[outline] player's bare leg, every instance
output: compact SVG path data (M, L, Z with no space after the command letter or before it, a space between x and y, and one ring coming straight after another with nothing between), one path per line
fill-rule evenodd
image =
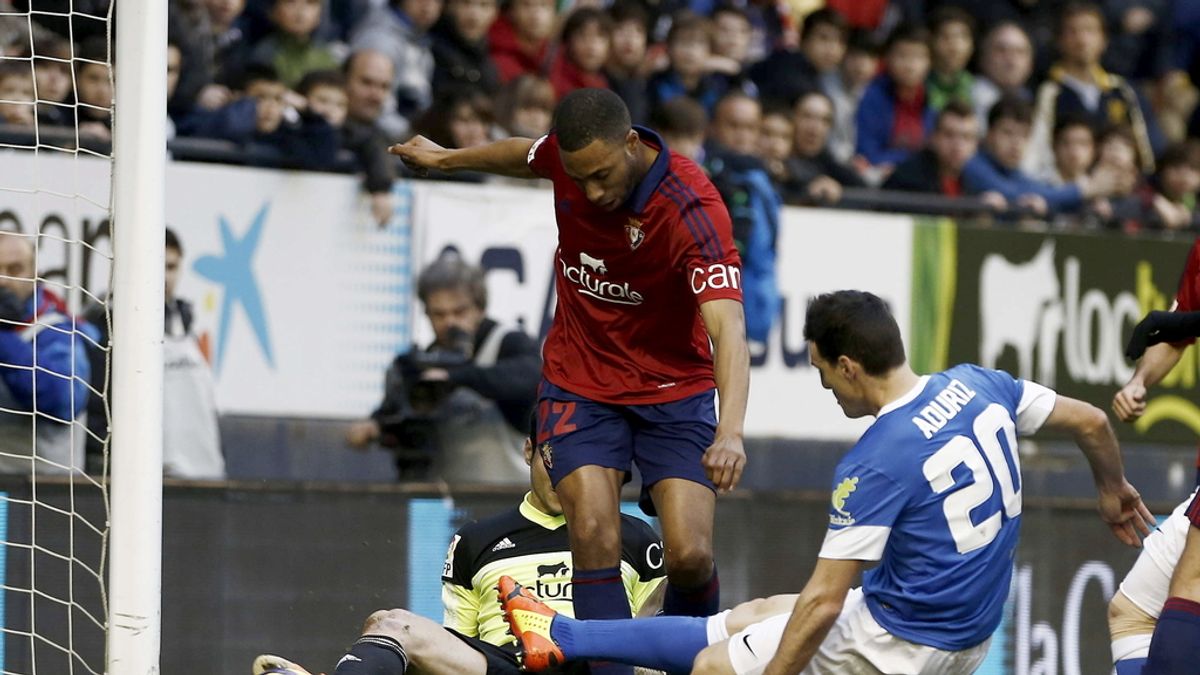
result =
M624 471L593 465L586 465L576 469L558 481L555 488L567 522L574 568L572 579L572 599L576 616L585 619L614 619L631 618L631 613L620 570L621 540L619 501ZM595 675L630 675L633 671L628 666L593 662L591 669Z
M485 657L432 621L402 609L379 610L370 615L364 624L362 633L364 638L368 636L389 638L399 644L408 660L407 670L397 670L389 675L415 674L426 675L485 675L487 667ZM355 648L337 664L331 675L348 675L361 672L374 674L389 671L378 670L379 666L355 655Z
M733 608L725 619L725 623L728 635L736 634L751 625L780 614L789 614L793 611L799 594L782 594L769 597L747 601Z
M657 482L650 490L662 527L669 587L664 602L664 613L700 616L714 614L719 606L719 589L713 558L713 523L716 495L708 486L684 479L669 478Z

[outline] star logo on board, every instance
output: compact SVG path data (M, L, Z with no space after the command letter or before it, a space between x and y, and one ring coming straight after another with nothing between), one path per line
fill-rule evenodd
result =
M223 296L220 310L215 365L220 371L228 343L227 339L235 307L240 306L250 324L260 348L269 366L274 369L273 353L260 288L253 269L253 259L260 241L270 204L267 202L259 209L245 233L241 237L235 236L229 222L223 215L218 218L224 255L202 255L194 262L194 269L201 276L223 287Z
M644 239L645 234L643 230L643 223L639 220L635 218L628 218L625 230L628 242L630 246L631 250L635 250L640 246Z

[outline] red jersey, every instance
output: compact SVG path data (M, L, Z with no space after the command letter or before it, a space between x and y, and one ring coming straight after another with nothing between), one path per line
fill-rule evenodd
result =
M740 259L733 243L731 221L720 195L700 168L692 161L669 150L657 133L635 126L645 144L660 152L625 204L610 213L595 207L563 169L554 132L536 141L529 152L528 165L538 175L553 181L559 240L554 263L557 298L556 313L544 347L544 378L562 389L603 403L650 404L678 400L715 387L710 341L698 308L703 302L724 298L742 300Z
M1190 250L1183 273L1180 280L1175 300L1174 311L1187 312L1200 311L1200 238L1198 238ZM1179 344L1193 344L1196 340L1192 338L1180 342Z

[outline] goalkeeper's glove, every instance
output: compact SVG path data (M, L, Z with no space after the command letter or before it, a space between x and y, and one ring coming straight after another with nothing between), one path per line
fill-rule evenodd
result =
M1200 337L1200 312L1152 311L1136 326L1126 347L1125 354L1129 359L1135 361L1142 356L1148 347L1165 342L1172 343L1191 338Z

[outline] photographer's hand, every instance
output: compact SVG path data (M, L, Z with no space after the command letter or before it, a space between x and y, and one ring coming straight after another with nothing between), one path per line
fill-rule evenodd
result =
M365 449L374 441L378 440L381 434L381 429L379 424L373 419L367 419L354 422L347 431L346 436L346 440L347 444L356 449Z
M424 381L449 381L449 373L447 370L440 368L430 368L422 371L420 379Z

